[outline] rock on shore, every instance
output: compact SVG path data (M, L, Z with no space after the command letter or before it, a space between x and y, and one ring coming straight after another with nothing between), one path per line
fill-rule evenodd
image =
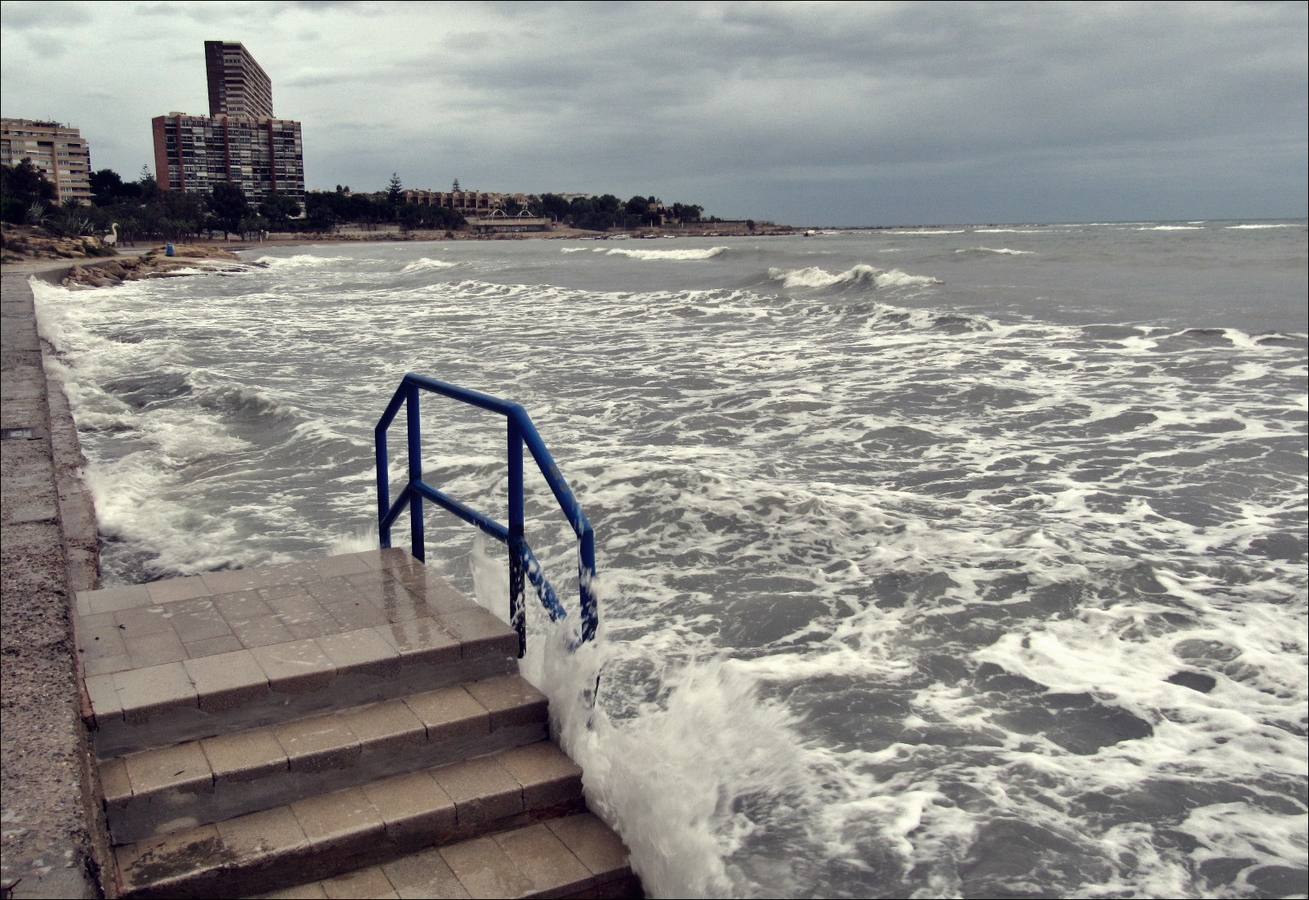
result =
M60 236L41 227L14 225L6 223L0 229L0 261L5 263L18 262L30 259L70 259L114 256L117 252L96 236Z
M64 286L104 287L147 278L174 277L199 269L217 272L237 272L249 270L251 264L243 262L233 253L222 248L191 245L176 245L174 257L167 257L163 247L153 249L140 257L127 257L93 265L77 265L61 280Z

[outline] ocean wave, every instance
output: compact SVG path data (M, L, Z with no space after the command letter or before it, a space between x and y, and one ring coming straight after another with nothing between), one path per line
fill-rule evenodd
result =
M966 233L966 229L951 230L949 229L920 229L916 230L896 230L883 232L884 234L899 235L927 235L950 234L959 234Z
M1177 231L1200 230L1205 230L1202 226L1188 225L1154 225L1134 228L1138 231Z
M582 252L584 252L589 249L593 249L595 248L579 247L568 247L564 248L561 248L561 252L567 254Z
M1018 250L1005 248L971 247L973 248L962 248L954 250L956 254L975 254L1020 255L1034 255L1036 251L1022 250Z
M326 265L334 263L347 262L352 261L347 257L340 257L320 256L309 254L297 254L287 257L263 256L256 260L256 264L276 269L287 268L297 268Z
M1005 233L1028 234L1035 234L1042 233L1041 229L1000 228L999 228L977 228L972 230L975 233Z
M423 257L404 266L401 272L406 273L421 271L446 269L455 267L459 263L448 262L437 259Z
M717 246L711 248L655 250L616 248L608 250L607 255L614 256L624 256L630 258L642 260L672 260L679 261L704 260L716 257L728 251L729 247Z
M769 269L770 280L781 281L786 288L824 288L839 285L870 284L878 288L922 286L942 283L939 279L929 276L912 275L897 269L884 270L865 264L859 264L842 272L832 273L818 267L809 267L788 270L775 267Z

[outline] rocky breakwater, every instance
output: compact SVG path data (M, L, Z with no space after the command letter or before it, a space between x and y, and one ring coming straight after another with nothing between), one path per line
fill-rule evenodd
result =
M176 245L174 256L167 256L163 247L156 248L139 257L126 257L107 262L74 266L62 280L65 287L106 287L124 282L149 278L176 277L201 271L224 273L241 272L262 264L243 262L232 252L222 248L194 245Z
M115 256L117 252L97 236L68 236L60 235L39 226L22 226L5 223L0 229L0 262L13 263L36 259L68 259Z

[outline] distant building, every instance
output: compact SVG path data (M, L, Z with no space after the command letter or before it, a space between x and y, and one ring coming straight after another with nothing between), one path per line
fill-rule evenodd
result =
M258 119L228 116L194 116L175 112L152 119L157 181L161 189L207 194L218 183L230 183L241 187L247 198L255 202L274 192L302 200L305 191L301 123L297 121L263 118Z
M205 53L211 115L197 116L174 112L152 119L152 128L157 181L161 189L210 194L215 184L228 183L241 187L247 198L255 202L274 192L302 201L305 190L301 122L274 118L270 78L241 43L206 40Z
M455 179L451 190L442 192L422 189L408 190L402 192L406 203L452 209L466 215L488 215L497 210L502 210L511 203L524 206L534 199L531 195L520 193L484 192L461 188L459 181Z
M89 177L91 172L89 144L82 138L78 129L51 121L5 118L0 120L0 161L5 165L15 165L28 158L54 186L56 201L71 199L90 204L91 196Z
M214 116L223 115L256 118L274 118L271 85L271 80L245 47L240 42L204 41L209 101L209 115Z

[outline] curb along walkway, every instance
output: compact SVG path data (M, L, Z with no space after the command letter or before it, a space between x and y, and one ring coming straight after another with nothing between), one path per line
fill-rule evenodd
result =
M82 461L74 423L60 385L47 381L28 278L59 276L77 261L50 260L5 266L0 279L0 450L3 468L0 490L0 775L3 779L3 862L0 866L0 889L5 897L96 897L91 828L94 792L86 734L78 720L79 706L70 615L73 591L93 588L98 577L97 533L92 503L77 476Z

